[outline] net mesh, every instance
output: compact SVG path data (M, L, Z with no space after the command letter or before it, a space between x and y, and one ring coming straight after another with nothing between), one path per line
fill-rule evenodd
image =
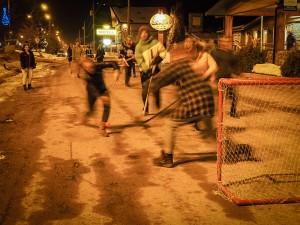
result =
M275 78L273 79L240 80L228 79L221 79L219 83L219 98L218 149L218 178L219 187L235 199L244 204L255 204L293 202L300 202L300 140L299 136L300 132L300 79L296 78L291 79L281 78Z

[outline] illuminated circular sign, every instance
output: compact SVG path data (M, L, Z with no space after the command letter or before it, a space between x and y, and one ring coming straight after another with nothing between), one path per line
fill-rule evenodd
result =
M172 25L172 19L169 15L161 13L156 13L150 20L150 25L155 29L159 31L163 31L169 29Z

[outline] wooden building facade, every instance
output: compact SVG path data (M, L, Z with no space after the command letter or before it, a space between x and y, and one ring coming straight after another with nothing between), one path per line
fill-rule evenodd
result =
M216 16L224 18L224 30L219 34L231 38L234 42L232 43L240 43L240 45L247 44L250 40L252 38L258 42L264 48L270 48L275 50L275 52L285 50L287 32L292 31L295 35L299 43L300 41L300 1L298 0L296 6L291 10L287 10L284 4L284 0L279 0L277 4L275 0L246 0L242 1L236 0L221 0L217 3L204 14L207 16ZM241 16L248 16L259 17L251 23L238 27L233 27L233 20Z

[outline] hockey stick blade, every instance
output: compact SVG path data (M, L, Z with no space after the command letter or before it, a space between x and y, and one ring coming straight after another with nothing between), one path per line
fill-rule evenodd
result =
M3 64L4 68L7 70L12 70L6 66L6 64Z

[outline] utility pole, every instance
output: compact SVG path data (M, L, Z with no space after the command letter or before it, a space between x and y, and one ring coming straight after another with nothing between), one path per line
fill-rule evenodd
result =
M131 31L130 26L130 0L128 0L127 16L127 36L130 35L130 29Z
M92 14L93 18L93 26L92 24L93 28L93 51L95 51L95 13L94 2L96 1L93 0Z
M81 44L81 39L80 28L79 30L79 35L78 39L79 38L78 40Z
M86 36L85 31L85 23L84 21L83 32L84 32L83 35L83 41L84 43L83 43L85 47L85 41Z
M10 0L8 0L8 11L7 9L8 13L9 22L8 27L8 39L10 39L11 33L11 23L10 8Z

